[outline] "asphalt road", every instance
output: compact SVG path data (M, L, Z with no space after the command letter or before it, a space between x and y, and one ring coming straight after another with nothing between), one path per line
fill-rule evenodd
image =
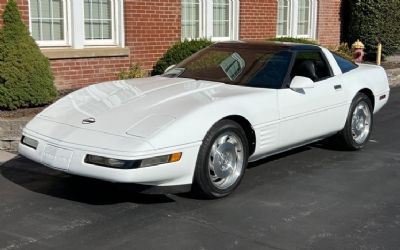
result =
M16 158L0 166L0 250L24 249L176 249L400 249L400 87L392 90L390 102L375 118L374 132L367 147L360 152L348 152L335 149L326 144L317 144L305 147L251 164L240 187L230 197L219 200L199 200L186 195L142 195L115 184L75 177L49 169L23 158Z

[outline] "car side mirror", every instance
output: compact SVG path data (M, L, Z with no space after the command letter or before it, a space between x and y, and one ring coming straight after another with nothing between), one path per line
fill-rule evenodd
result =
M175 65L171 65L166 68L164 72L165 73L166 73L171 69L175 67L177 65L173 64Z
M315 87L315 83L310 78L306 77L299 76L295 76L292 80L290 86L291 89L302 89L313 88Z

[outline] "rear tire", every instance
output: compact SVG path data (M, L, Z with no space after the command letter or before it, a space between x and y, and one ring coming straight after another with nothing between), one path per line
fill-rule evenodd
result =
M368 96L363 93L358 93L353 100L349 112L344 129L339 133L339 138L342 144L346 149L351 150L358 150L362 149L366 145L369 140L372 131L373 121L373 109L371 101Z
M193 191L202 195L208 198L220 198L231 194L239 184L243 177L245 169L247 166L249 150L248 143L245 133L239 124L230 120L222 120L214 125L207 133L199 150L194 177L193 186Z

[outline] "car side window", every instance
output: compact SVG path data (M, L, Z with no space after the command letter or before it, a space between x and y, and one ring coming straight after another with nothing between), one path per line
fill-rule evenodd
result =
M332 53L338 65L342 72L343 73L349 72L350 71L358 67L358 65L334 53Z
M282 51L273 55L272 57L265 61L264 65L250 78L248 82L248 86L264 88L279 89L281 88L289 67L292 57L292 53L288 51Z
M306 51L304 52L298 52L291 72L291 76L292 80L295 76L300 76L307 77L311 79L316 82L323 80L332 76L330 69L326 61L322 56L321 52L317 51Z

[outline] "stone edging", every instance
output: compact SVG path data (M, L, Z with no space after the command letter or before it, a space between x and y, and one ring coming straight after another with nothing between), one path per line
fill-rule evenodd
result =
M20 142L23 127L32 119L32 115L28 117L24 117L13 119L6 119L0 120L0 150L2 150L11 152L15 152L17 151L19 140Z

